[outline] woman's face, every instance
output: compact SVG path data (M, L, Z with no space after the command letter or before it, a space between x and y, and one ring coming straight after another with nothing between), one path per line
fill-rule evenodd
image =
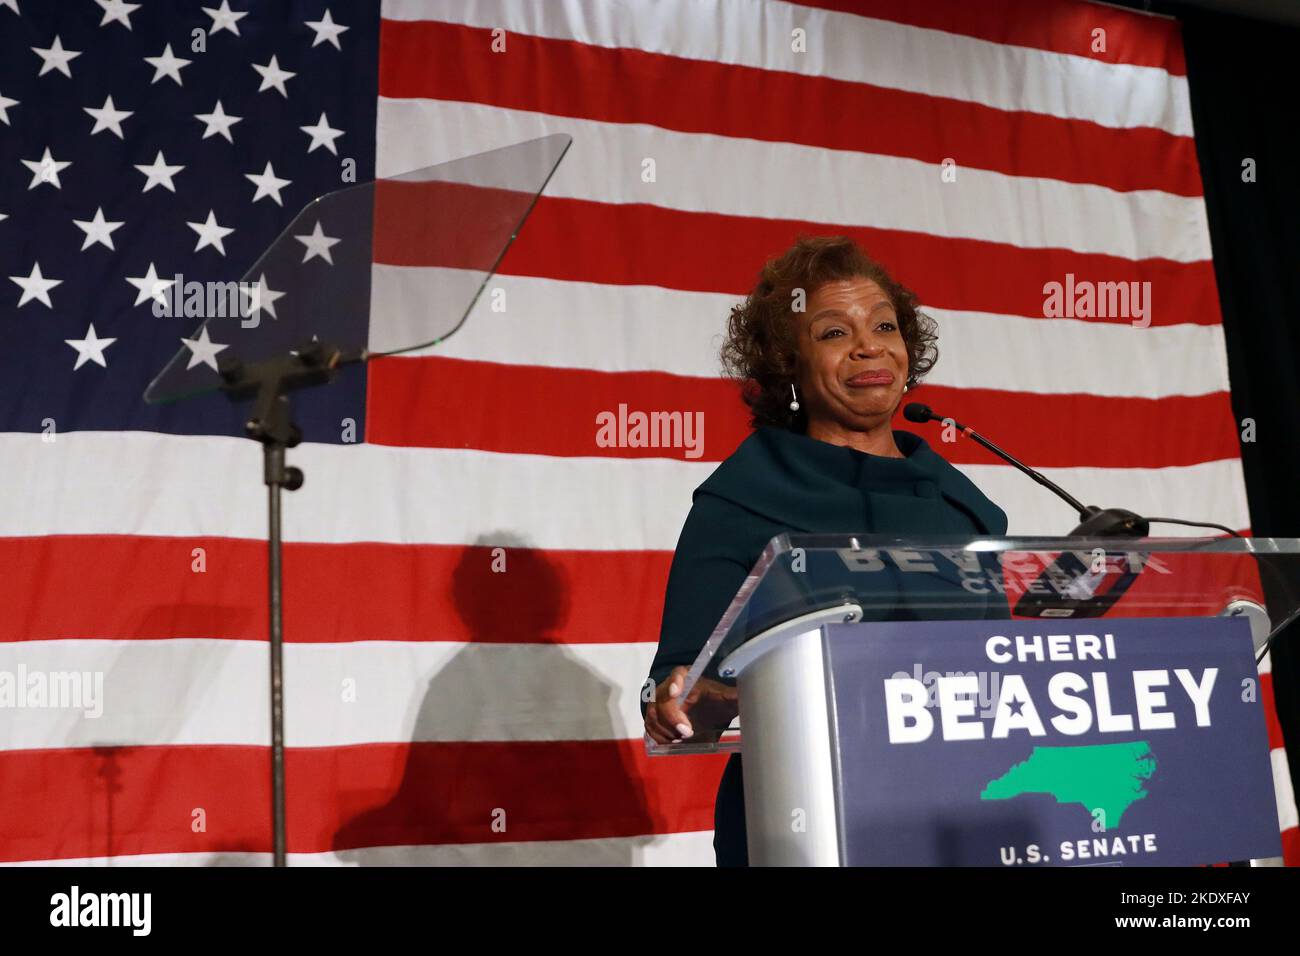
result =
M807 300L805 312L795 314L797 335L799 400L811 423L833 423L850 430L865 431L891 419L901 399L908 374L907 351L893 304L875 281L861 277L825 283Z

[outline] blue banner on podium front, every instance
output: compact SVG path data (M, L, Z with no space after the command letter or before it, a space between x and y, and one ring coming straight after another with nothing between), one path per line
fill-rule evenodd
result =
M900 622L829 626L825 638L833 702L842 861L847 865L977 866L1194 865L1279 856L1281 848L1267 733L1249 627L1241 618L1132 618L1066 622L1024 621Z

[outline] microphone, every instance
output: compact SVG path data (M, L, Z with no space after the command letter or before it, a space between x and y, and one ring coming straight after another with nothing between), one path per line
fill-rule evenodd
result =
M1021 617L1056 618L1091 618L1104 616L1127 591L1142 569L1127 558L1114 584L1104 591L1101 586L1107 572L1097 574L1074 553L1064 552L1039 577L1035 587L1029 588L1020 596L1012 613ZM910 403L902 410L907 421L922 423L935 420L953 424L969 437L1057 495L1079 514L1080 523L1069 535L1085 537L1146 537L1152 522L1183 524L1198 527L1213 527L1236 537L1238 533L1222 525L1171 518L1146 518L1125 509L1085 506L1037 471L1027 466L960 422L938 414L923 403ZM1256 660L1261 660L1267 649L1267 641Z
M909 421L922 424L931 421L951 422L964 434L1021 471L1037 483L1047 488L1064 501L1078 514L1080 523L1069 536L1098 537L1146 537L1149 532L1149 520L1129 510L1116 508L1102 509L1095 506L1085 506L1043 475L1018 460L970 428L950 417L937 414L928 405L913 402L903 408L904 417Z

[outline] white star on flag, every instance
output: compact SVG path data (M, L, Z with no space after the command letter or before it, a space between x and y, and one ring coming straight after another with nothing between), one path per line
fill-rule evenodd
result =
M163 154L160 149L152 165L142 165L136 164L134 168L146 175L147 179L142 192L147 192L156 185L160 185L172 192L177 192L171 178L186 167L182 165L167 165Z
M307 150L309 154L319 147L324 145L333 155L338 155L334 140L344 134L342 130L331 128L328 124L326 113L323 111L316 126L301 126L300 129L311 136L311 142Z
M87 235L80 250L83 251L93 244L100 243L111 250L115 249L111 237L112 232L120 228L124 223L120 221L116 222L106 221L103 214L102 207L97 209L93 219L89 221L83 221L73 220L74 224Z
M79 353L74 367L74 371L78 369L88 361L92 361L106 369L107 365L104 355L104 350L116 341L115 337L99 339L92 323L90 323L86 336L80 340L68 339L64 341Z
M268 161L262 174L245 174L245 177L257 186L252 203L268 196L274 200L278 206L283 204L280 194L280 190L292 182L286 179L281 179L275 176L271 163Z
M17 0L0 0L0 7L7 7L13 10L14 13L21 16L18 6Z
M43 76L47 73L56 70L71 78L71 72L69 66L71 60L81 55L81 51L70 51L63 48L60 37L56 35L51 48L45 48L31 47L32 51L42 58L43 64L38 76Z
M274 303L280 298L284 297L285 293L274 291L268 286L265 273L262 273L257 284L240 283L240 292L249 299L244 314L248 317L255 315L261 310L267 311L273 319L278 319Z
M302 262L305 263L314 257L320 257L333 266L331 248L340 242L340 239L326 236L322 230L321 223L317 221L311 234L301 235L295 235L294 238L303 243L306 249Z
M18 105L20 101L0 95L0 121L11 126L7 111L8 107Z
M238 21L247 15L247 12L234 12L230 9L228 0L222 0L221 7L217 9L205 7L201 9L214 21L208 34L213 35L225 29L240 37Z
M347 31L351 27L337 24L333 20L330 12L327 8L321 20L317 21L308 21L304 23L316 33L312 46L316 46L323 42L328 42L341 50L341 46L338 38L341 33Z
M151 298L166 305L165 291L176 283L174 279L164 280L159 278L154 265L152 261L145 276L141 277L127 277L126 281L135 287L139 291L133 306L138 306Z
M59 177L61 171L71 165L71 161L59 162L54 160L48 146L40 160L20 160L33 174L33 178L27 189L31 190L44 183L52 184L56 189L61 189L61 183Z
M188 370L201 363L209 366L215 371L219 370L216 358L217 353L227 348L227 345L212 343L206 325L200 329L199 336L195 339L181 338L181 342L190 349L191 353L186 369Z
M18 304L19 309L28 302L34 300L39 301L49 308L53 308L49 293L52 288L62 283L62 280L44 278L42 274L38 262L35 262L31 272L27 277L17 276L9 276L10 280L17 284L23 291Z
M293 72L286 71L280 68L277 58L274 54L267 65L251 64L253 69L262 76L262 81L257 92L262 92L274 87L283 97L288 98L285 81L297 75Z
M206 222L187 222L187 225L199 235L199 240L194 250L196 253L205 247L210 246L218 251L223 257L225 253L223 239L232 233L235 229L220 226L216 221L214 211L210 210Z
M114 21L122 23L128 30L132 29L129 18L130 14L139 8L141 4L132 4L126 3L122 0L94 0L104 10L104 14L99 26L103 27Z
M103 108L82 108L96 121L90 135L94 135L103 130L108 130L116 135L120 139L125 139L121 124L123 120L133 115L133 111L116 110L111 94L106 99Z
M172 78L178 85L183 86L180 70L191 63L191 60L175 57L172 51L171 44L167 43L162 54L156 57L143 57L145 61L155 67L155 73L150 85L157 82L165 76Z
M220 135L233 144L233 140L230 130L234 124L241 121L242 117L226 114L220 100L218 100L212 112L205 114L195 114L195 118L206 124L202 139L215 135Z

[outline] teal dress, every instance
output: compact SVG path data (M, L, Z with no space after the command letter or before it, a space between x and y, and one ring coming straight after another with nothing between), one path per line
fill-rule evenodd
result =
M697 488L671 564L658 647L648 677L658 685L676 665L690 666L770 539L783 532L1004 535L1007 529L1007 515L960 472L913 433L894 431L894 439L904 458L879 457L779 428L760 427ZM742 769L739 755L733 755L725 768L715 804L715 851L719 866L746 864Z

